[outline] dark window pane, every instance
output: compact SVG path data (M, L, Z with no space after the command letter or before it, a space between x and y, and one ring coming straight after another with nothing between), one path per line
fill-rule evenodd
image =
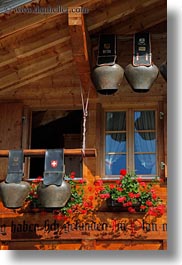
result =
M107 112L106 115L106 130L109 131L125 131L126 129L126 112Z
M155 111L138 111L140 112L135 112L134 114L135 130L155 130Z

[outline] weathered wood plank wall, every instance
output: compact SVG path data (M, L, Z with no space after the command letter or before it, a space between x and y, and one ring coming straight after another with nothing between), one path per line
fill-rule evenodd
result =
M46 17L42 27L36 27L39 19L37 16L34 30L32 35L32 26L26 33L19 31L3 40L0 51L2 55L0 64L2 67L0 71L1 80L0 91L0 149L27 148L30 142L31 110L54 109L69 110L82 108L80 92L79 76L72 56L70 35L66 26L67 20L66 16L52 18L47 24ZM152 227L143 222L140 216L122 215L118 213L101 212L96 214L97 220L91 231L81 231L79 226L75 230L72 225L68 234L65 229L64 233L55 234L54 224L55 218L49 213L43 215L39 213L26 213L5 209L0 201L0 249L40 249L44 250L63 249L75 250L88 249L104 250L108 249L129 250L139 249L146 250L161 250L167 248L166 216L158 219ZM88 187L94 185L95 180L100 177L102 137L100 125L102 120L102 109L113 107L130 106L137 104L144 106L159 105L165 115L164 128L161 136L164 140L164 151L165 160L167 164L167 135L166 130L167 115L166 111L167 93L167 85L160 73L157 79L149 92L139 94L133 91L124 77L120 88L116 94L107 97L97 94L89 100L89 114L87 124L86 144L88 148L97 148L97 157L90 157L84 158L83 169L83 177L87 179L86 192ZM152 37L152 47L153 61L159 67L167 58L166 36ZM118 62L123 68L132 61L132 39L118 39ZM123 233L122 229L116 233L115 228L106 225L105 231L99 230L99 222L103 224L107 219L109 223L116 219L118 223L124 220L128 223L128 230ZM158 187L158 192L163 199L167 201L167 188L166 183ZM8 166L0 159L0 179L4 179ZM94 57L97 50L97 39L91 39ZM12 31L4 25L1 34L8 34ZM26 125L22 130L22 116L28 117ZM51 232L46 231L49 224L53 224ZM92 24L90 19L87 23L91 31ZM134 225L137 231L131 236ZM36 18L30 16L30 23ZM13 43L10 47L6 47L8 43ZM36 231L30 231L34 226ZM92 62L94 67L95 57ZM13 70L17 68L17 74ZM57 221L61 227L61 221ZM24 22L20 18L20 23ZM9 62L12 65L10 69Z

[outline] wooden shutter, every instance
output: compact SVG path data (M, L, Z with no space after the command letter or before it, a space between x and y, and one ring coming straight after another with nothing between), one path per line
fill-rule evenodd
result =
M0 106L0 149L19 149L21 148L22 140L22 121L23 105L20 103L1 103ZM7 166L8 158L0 158L0 180L3 180L6 176L7 170Z

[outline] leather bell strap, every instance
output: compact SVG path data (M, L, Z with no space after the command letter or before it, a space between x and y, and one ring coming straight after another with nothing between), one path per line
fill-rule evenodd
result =
M44 174L43 184L48 185L55 185L60 186L62 183L64 176L64 153L63 149L47 149L45 155Z
M99 46L97 60L97 66L110 65L114 65L116 60L116 35L112 34L102 34L104 35L100 35L99 40Z
M23 151L21 150L10 150L9 153L8 167L7 176L5 181L8 183L20 183L22 179L23 175L23 166L24 158Z
M142 33L137 33L134 35L133 46L133 65L136 66L150 66L152 63L151 45L150 37L150 33L149 32L146 32Z

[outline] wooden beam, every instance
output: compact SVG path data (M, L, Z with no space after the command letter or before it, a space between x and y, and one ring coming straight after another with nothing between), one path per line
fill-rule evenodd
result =
M86 23L88 31L91 32L95 30L97 30L103 27L103 26L107 26L122 19L124 20L125 17L129 17L132 18L132 16L137 12L141 13L140 14L140 20L142 23L142 16L145 15L142 10L150 10L152 6L156 6L156 10L159 4L163 5L164 8L166 5L166 0L147 0L149 1L144 0L136 1L137 0L123 1L119 0L117 1L111 2L110 4L106 5L107 4L104 5L100 8L95 9L94 11L89 13L89 14L86 18Z
M4 16L0 18L1 22L0 39L7 37L11 35L19 32L24 31L30 28L33 30L36 27L41 26L41 24L46 23L49 18L49 20L54 19L59 15L61 15L57 13L53 15L51 14L12 14L10 18L8 19L7 20Z
M16 82L11 85L8 86L1 89L0 90L0 95L4 94L3 93L7 94L7 92L9 92L21 87L22 87L30 83L31 82L37 81L41 79L52 75L63 70L67 69L74 66L73 65L72 59L70 59L62 65L58 65L54 67L50 66L50 68L48 67L45 71L39 72L39 74L34 73L34 76L28 77L30 78L25 78Z
M46 151L46 149L24 149L23 152L25 157L31 157L44 156ZM71 155L76 156L80 156L84 153L82 153L82 149L64 149L64 155L67 156ZM88 148L85 151L85 157L96 157L96 149ZM0 157L8 157L9 155L9 150L0 150Z
M118 35L130 35L135 33L138 32L146 30L165 21L166 21L167 24L167 9L165 5L163 0L157 5L154 5L150 7L150 9L146 7L139 12L139 10L133 14L133 16L128 15L128 16L123 17L119 22L115 23L111 23L111 26L106 28L102 30L102 33L110 33ZM141 19L141 14L142 16L143 19Z
M14 35L5 39L1 40L0 53L1 59L0 63L0 67L10 64L16 63L17 65L21 62L23 58L35 55L37 58L37 53L41 53L41 52L52 48L56 49L65 43L70 47L70 42L69 44L70 36L69 31L67 26L62 24L62 19L59 23L56 19L56 21L50 25L45 25L33 31L29 30L23 35L21 34L14 36Z
M76 13L70 12L68 14L68 22L70 34L71 38L72 46L73 57L75 61L77 70L80 80L81 85L86 95L87 95L89 88L90 90L90 94L91 98L96 96L96 92L92 83L91 78L91 72L89 60L89 56L90 52L88 51L89 43L89 39L87 35L86 37L86 31L83 14L80 12Z
M63 32L67 33L67 30L63 31L65 30L63 28L62 32L55 31L54 33L49 35L46 37L41 39L41 42L40 39L39 39L30 45L21 45L21 47L19 47L15 48L15 50L16 58L21 59L19 58L23 58L34 55L41 52L51 48L57 48L55 47L66 42L69 46L69 40L70 38L71 37L66 34L63 35ZM47 34L49 34L48 32Z
M62 47L58 54L43 54L37 58L34 58L29 61L28 60L23 63L18 67L17 65L11 66L12 69L6 68L2 69L0 73L1 82L0 87L0 91L6 90L6 92L21 86L25 85L27 81L30 82L40 79L53 73L59 70L63 69L67 67L66 64L71 63L73 59L72 57L72 53L70 49L66 44L65 47ZM52 72L53 68L55 71ZM55 69L58 68L57 70Z
M2 40L0 51L1 58L0 67L0 79L1 77L0 91L10 91L25 85L29 83L50 75L63 69L67 67L67 66L63 64L72 63L73 60L70 42L70 37L68 27L64 26L62 29L61 24L55 23L49 27L45 26L40 29L36 35L37 31L31 34L28 32L28 37L22 36L22 40L19 35L18 40L12 38L8 38L11 44L6 40Z

